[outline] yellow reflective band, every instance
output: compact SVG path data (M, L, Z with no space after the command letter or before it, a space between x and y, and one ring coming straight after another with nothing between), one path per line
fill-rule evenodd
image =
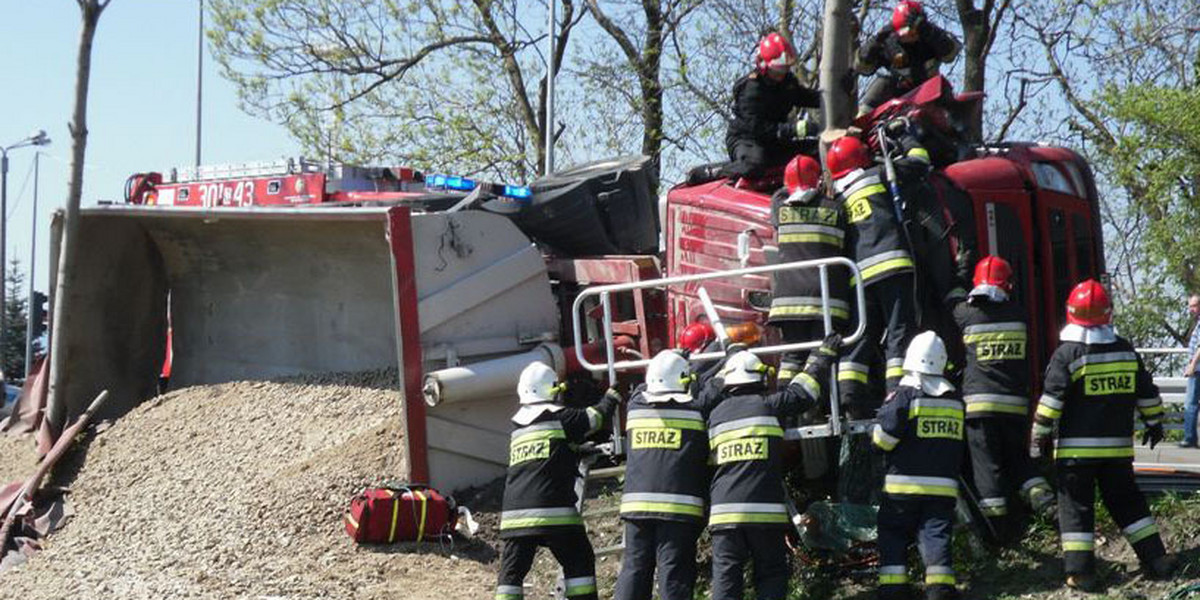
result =
M981 402L974 402L967 405L966 410L967 414L987 412L996 412L1020 415L1027 415L1027 407L1004 404Z
M879 576L879 584L884 585L899 585L908 583L908 578L907 574L902 574L880 573Z
M595 583L580 585L566 588L566 596L575 596L594 593L597 589Z
M940 584L951 585L956 585L956 579L954 574L941 574L927 573L925 576L925 581L926 585Z
M1124 447L1101 448L1093 447L1078 447L1056 448L1054 452L1054 458L1058 459L1083 458L1129 458L1134 456L1134 450L1131 445Z
M872 440L874 444L885 451L889 451L893 450L900 440L884 431L879 425L874 427L872 434Z
M1089 364L1085 364L1074 371L1071 376L1072 382L1086 375L1090 375L1120 372L1129 372L1134 373L1137 371L1138 365L1136 361L1118 361L1120 362Z
M1007 514L1007 510L1006 506L991 506L987 507L981 507L980 510L985 516L1003 516Z
M783 437L783 431L781 427L768 425L757 425L724 432L714 437L710 438L710 449L715 449L721 444L728 441L745 437L762 436Z
M720 513L711 515L709 521L710 525L734 524L745 523L788 523L789 519L787 513Z
M823 233L789 233L785 234L780 234L777 241L781 244L788 243L822 243L832 245L839 249L843 247L843 239L834 235Z
M885 378L891 379L892 378L900 378L904 376L904 371L902 366L891 366L886 369Z
M1045 404L1039 404L1036 412L1037 414L1053 420L1058 420L1061 416L1061 411L1050 407Z
M704 510L702 506L662 502L649 502L640 501L636 502L622 502L620 506L620 514L643 512L648 512L678 514L689 515L698 517L703 516Z
M924 417L947 417L961 419L963 418L963 409L944 407L931 407L914 404L910 405L909 418Z
M1150 524L1126 535L1128 541L1131 545L1158 533L1157 527L1155 523L1150 523Z
M817 316L822 314L822 310L820 306L801 305L803 306L782 306L772 307L769 312L769 317L786 316ZM834 317L845 319L849 319L849 312L841 308L830 306L829 313Z
M1139 408L1140 414L1145 417L1148 417L1163 414L1165 411L1163 406L1161 404L1145 408Z
M566 439L566 434L564 430L560 429L552 429L548 430L537 431L521 435L511 441L511 445L517 445L536 440L551 439Z
M494 596L494 600L521 600L524 598L523 594L506 594L496 593Z
M906 154L907 157L922 160L925 162L930 162L930 157L928 152L925 148L917 146L911 149Z
M807 391L815 397L820 397L822 389L820 383L814 378L806 373L802 372L794 376L803 388L804 386Z
M782 381L783 380L789 380L795 376L800 372L793 369L781 369L778 373L778 379Z
M839 370L837 377L838 381L857 381L866 384L869 382L868 378L868 374L863 372L850 370Z
M1094 549L1094 541L1064 540L1062 543L1063 550L1069 552L1092 552Z
M891 259L871 266L861 270L864 281L870 281L878 276L890 271L907 268L911 269L914 265L913 260L909 257L901 257L899 258Z
M870 203L869 196L876 194L886 194L888 190L881 184L873 184L865 187L852 195L845 201L845 205L849 223L856 223L870 217L872 213L872 208Z
M1025 331L1001 331L999 332L976 333L963 336L963 342L966 344L981 342L1002 341L1024 341L1028 338Z
M692 430L699 431L706 431L703 421L698 420L649 417L644 417L628 420L626 426L626 430L642 428L671 428Z
M885 493L905 495L926 495L941 496L955 498L957 497L957 490L955 487L918 484L906 484L891 482L885 482L884 489Z
M578 525L582 525L583 522L581 517L577 515L567 515L569 516L547 517L534 517L504 520L501 521L501 530L551 526Z

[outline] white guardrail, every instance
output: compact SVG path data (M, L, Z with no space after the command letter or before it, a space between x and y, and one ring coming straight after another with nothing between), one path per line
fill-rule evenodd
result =
M822 311L826 334L833 332L829 306L829 278L828 269L832 266L844 266L850 270L855 280L861 281L861 274L855 262L845 257L832 257L823 259L800 261L664 278L627 283L590 287L579 293L572 306L572 322L574 333L574 348L577 359L582 366L592 372L607 372L610 384L616 382L616 371L642 368L649 364L650 358L617 361L614 349L611 298L612 294L650 288L664 288L675 285L748 275L807 269L818 269L821 285ZM584 330L581 318L582 309L588 299L597 297L603 313L602 330L598 333L604 339L607 363L602 364L591 363L584 354ZM794 439L840 435L843 427L839 414L835 366L830 381L830 424L788 429L787 438ZM843 339L843 347L851 346L861 338L865 330L866 306L863 285L854 286L857 310L857 325L852 334ZM797 350L809 350L819 348L823 340L808 341L748 348L754 354L776 354ZM689 355L689 362L699 362L724 358L724 352L707 352ZM850 431L861 431L865 427L857 422L848 425ZM614 421L614 440L618 440L620 434ZM619 453L620 443L616 441L614 447Z

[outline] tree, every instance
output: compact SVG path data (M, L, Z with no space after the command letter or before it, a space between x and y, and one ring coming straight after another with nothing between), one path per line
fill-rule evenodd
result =
M27 327L27 301L24 275L20 269L20 261L12 258L5 274L6 293L4 310L7 325L0 340L0 364L6 379L23 379L27 373L25 361L25 347Z
M71 306L76 301L70 294L75 273L74 269L80 249L78 245L79 219L87 141L87 104L90 79L92 47L99 18L112 0L77 0L81 18L81 28L78 48L74 106L72 119L69 125L72 141L72 153L68 192L64 212L64 221L55 298L52 331L66 331L71 325ZM50 381L47 404L48 408L47 419L54 428L62 427L65 416L62 412L66 403L58 397L66 388L69 371L64 352L51 352Z
M436 0L415 0L405 3L352 0L335 3L313 0L214 0L210 5L213 27L207 34L224 75L237 85L243 109L284 124L309 152L327 153L336 160L369 162L389 158L421 166L452 165L468 173L484 172L523 180L541 172L544 162L545 102L544 77L547 63L560 70L572 33L582 16L573 0L553 0L561 3L555 55L548 58L539 53L544 34L530 31L525 24L536 11L524 2L495 0L449 3Z

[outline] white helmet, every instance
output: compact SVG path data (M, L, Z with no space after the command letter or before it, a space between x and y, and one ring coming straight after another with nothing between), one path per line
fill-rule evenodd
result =
M678 352L674 350L663 350L654 357L648 365L645 378L646 388L644 396L648 402L664 402L668 401L685 402L690 402L692 399L689 393L689 387L694 378L688 361Z
M522 372L519 379L517 390L521 405L552 403L556 402L558 395L565 387L559 383L556 372L544 363L537 361L533 361Z
M722 372L725 387L764 382L766 376L772 374L774 369L765 365L756 355L744 350L736 353L728 359Z
M947 352L944 342L932 331L925 331L914 337L908 347L903 364L903 370L909 373L917 373L942 377L947 361Z

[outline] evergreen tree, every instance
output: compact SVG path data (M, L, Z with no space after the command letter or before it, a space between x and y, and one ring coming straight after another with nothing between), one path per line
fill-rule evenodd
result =
M18 380L25 378L25 351L27 324L27 292L24 275L20 268L19 260L13 258L5 275L6 296L5 305L6 329L0 337L0 364L7 380Z

